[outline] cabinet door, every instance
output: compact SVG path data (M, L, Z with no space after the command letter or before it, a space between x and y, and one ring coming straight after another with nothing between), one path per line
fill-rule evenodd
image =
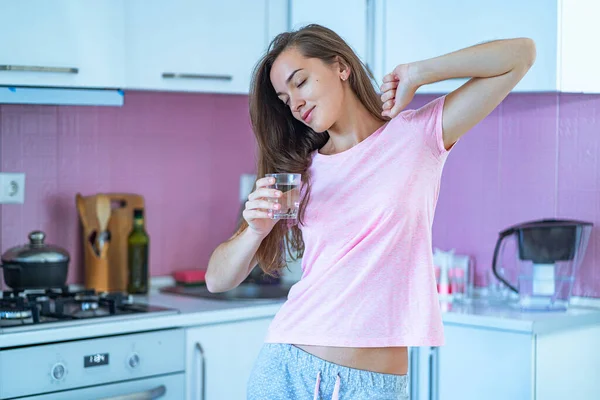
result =
M290 5L288 1L274 0L267 0L267 45L279 34L289 30L289 25Z
M413 62L438 56L480 43L492 40L521 37L529 37L535 40L537 49L537 61L513 91L552 91L557 89L557 13L556 0L530 0L524 2L520 0L461 0L455 1L437 0L404 1L386 0L385 9L385 29L383 51L385 74L399 64ZM453 79L421 87L417 93L448 93L464 83L466 79Z
M354 50L364 63L367 63L367 0L330 0L326 1L318 0L293 0L291 3L291 23L293 30L309 23L317 23L333 30L345 40Z
M533 357L534 341L533 336L519 333L452 325L444 325L446 345L438 348L433 377L435 386L433 399L440 400L450 399L477 400L484 398L488 400L529 399L533 397Z
M186 339L186 366L187 400L245 400L247 382L253 366L266 337L268 327L271 322L272 318L266 318L205 326L188 329Z
M0 25L0 85L11 86L80 87L105 88L122 88L124 83L124 12L122 0L109 0L91 3L67 0L4 0L0 6L2 21Z
M214 92L227 93L248 93L253 68L266 48L267 42L266 0L241 1L235 0L127 0L126 5L127 37L127 88L136 89Z
M560 61L561 81L560 90L565 92L584 93L600 93L600 56L598 52L589 50L597 47L597 41L600 36L600 25L596 19L600 13L600 3L596 0L580 0L576 1L563 2L561 10L561 54Z

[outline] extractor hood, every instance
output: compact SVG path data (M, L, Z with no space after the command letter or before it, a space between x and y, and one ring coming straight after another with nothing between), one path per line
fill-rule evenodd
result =
M88 89L56 88L20 87L0 87L0 104L29 104L52 105L115 106L122 106L124 102L124 94L122 90L108 89Z

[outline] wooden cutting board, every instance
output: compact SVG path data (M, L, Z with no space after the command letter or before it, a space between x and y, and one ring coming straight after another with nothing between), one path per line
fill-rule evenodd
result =
M108 226L108 229L111 234L110 246L108 250L108 263L109 267L108 276L108 286L110 291L126 291L128 280L128 261L127 240L133 226L133 212L135 208L145 209L144 199L141 195L122 193L111 193L107 194L111 201L112 211Z
M86 196L76 195L80 217L84 229L82 238L87 254L85 262L92 265L85 265L86 274L93 274L93 276L86 276L85 283L86 288L95 289L99 291L120 292L126 292L128 279L128 265L127 240L133 225L133 210L137 208L144 209L146 204L142 195L128 193L103 193L111 200L111 213L108 225L108 230L111 235L106 254L106 260L102 260L96 257L89 246L88 239L91 233L98 228L99 224L96 215L96 195ZM106 264L106 271L99 274L99 265Z

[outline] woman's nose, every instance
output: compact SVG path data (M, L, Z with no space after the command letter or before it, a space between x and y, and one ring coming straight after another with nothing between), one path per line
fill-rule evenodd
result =
M294 99L292 102L292 111L297 112L299 112L301 108L305 103L302 99Z

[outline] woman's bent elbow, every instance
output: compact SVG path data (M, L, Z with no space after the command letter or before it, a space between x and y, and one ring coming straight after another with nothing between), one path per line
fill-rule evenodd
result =
M209 267L206 274L205 279L206 286L209 292L214 293L222 292L228 290L224 288L223 287L223 286L216 277L212 276L214 275L211 271L210 267Z
M214 293L224 292L233 289L238 285L236 283L222 276L215 276L214 272L211 272L210 266L206 272L205 280L206 286L209 292Z

